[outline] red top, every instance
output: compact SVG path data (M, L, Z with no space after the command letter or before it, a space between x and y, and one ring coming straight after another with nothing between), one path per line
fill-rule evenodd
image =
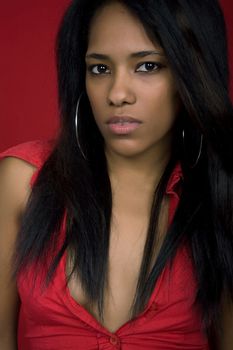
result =
M18 289L21 301L18 334L18 350L78 350L108 350L112 349L131 350L153 349L160 350L209 350L207 338L201 328L201 322L200 311L194 303L197 287L194 269L190 253L187 247L181 246L178 251L171 267L167 265L162 272L156 284L153 292L145 309L135 320L125 323L113 334L106 329L90 314L72 298L67 287L65 271L66 255L61 259L53 279L48 288L42 290L39 285L40 281L44 277L42 272L35 281L32 267L28 273L21 273L18 279ZM16 146L0 154L0 158L12 156L25 160L40 169L52 148L52 143L41 141L33 141ZM171 222L179 200L179 196L176 189L182 175L179 164L174 170L169 181L166 192L170 198L169 222ZM32 186L38 172L37 170L33 176L31 183ZM62 230L64 234L65 220L64 219Z

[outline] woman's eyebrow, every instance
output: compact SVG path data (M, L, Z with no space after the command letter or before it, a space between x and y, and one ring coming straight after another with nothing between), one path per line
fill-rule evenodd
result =
M145 57L151 55L156 55L165 56L162 52L156 51L152 51L146 50L148 51L141 51L133 53L129 56L134 57Z
M130 58L140 58L145 57L151 55L155 55L166 56L162 53L157 51L146 50L148 51L143 51L135 52L130 54ZM91 58L103 60L110 60L110 56L103 54L95 53L91 53L86 55L86 58Z

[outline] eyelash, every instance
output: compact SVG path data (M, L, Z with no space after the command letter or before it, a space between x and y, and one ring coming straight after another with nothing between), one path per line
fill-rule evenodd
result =
M147 73L145 74L151 73L157 71L158 71L163 67L162 64L155 62L147 61L149 62L146 62L142 63L137 66L137 69L144 65L151 64L157 66L157 68L155 69L150 70L138 71L136 69L136 72L143 73ZM97 65L92 65L88 66L88 70L91 74L96 76L101 75L109 74L110 73L102 72L104 73L98 72L100 73L94 73L93 70L94 68L103 66L101 67L107 68L107 66L103 64L95 64Z

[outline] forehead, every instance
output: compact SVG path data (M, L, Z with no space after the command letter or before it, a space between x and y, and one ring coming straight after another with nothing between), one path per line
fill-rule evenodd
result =
M99 51L113 54L122 51L138 51L147 49L149 50L158 49L163 50L160 46L151 41L146 32L142 24L137 17L130 12L125 6L117 2L112 2L106 5L97 11L91 22L89 30L88 51Z

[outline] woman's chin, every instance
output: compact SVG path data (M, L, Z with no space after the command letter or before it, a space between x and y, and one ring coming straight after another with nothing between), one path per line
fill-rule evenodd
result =
M122 142L118 143L119 142L112 144L107 144L105 148L106 149L106 153L110 156L117 156L127 158L134 158L143 154L144 152L146 155L147 148L141 144L140 145L134 141L134 142L127 140L126 142Z

